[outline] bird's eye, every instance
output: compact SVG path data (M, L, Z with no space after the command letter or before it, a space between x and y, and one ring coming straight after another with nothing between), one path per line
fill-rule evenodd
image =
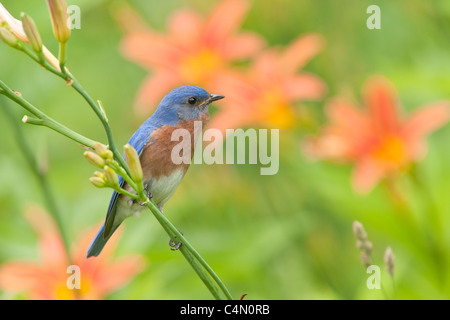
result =
M189 104L194 105L197 101L198 100L194 97L190 97L188 100Z

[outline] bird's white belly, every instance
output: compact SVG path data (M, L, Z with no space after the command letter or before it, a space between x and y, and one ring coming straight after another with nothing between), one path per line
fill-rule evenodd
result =
M144 184L148 184L150 192L151 192L153 197L153 201L161 208L167 200L171 197L177 188L185 174L185 169L178 169L173 172L169 176L161 177L157 179L152 178L148 181L145 181Z
M173 195L185 174L185 170L181 169L175 171L168 176L157 178L159 179L152 178L146 181L144 181L144 185L148 185L148 187L153 197L152 200L161 208L168 199ZM122 221L126 218L132 216L139 216L142 211L146 209L146 206L141 205L132 199L126 196L122 196L118 204L118 208L116 218L117 221ZM135 193L133 189L131 192Z

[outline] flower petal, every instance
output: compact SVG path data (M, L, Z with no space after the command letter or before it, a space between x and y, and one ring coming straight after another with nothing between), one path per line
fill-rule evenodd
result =
M136 99L135 104L135 108L138 113L142 115L148 115L157 108L160 100L176 85L180 83L180 80L175 73L161 71L156 73L152 76L147 77L140 87Z
M326 132L317 137L312 137L305 139L302 143L302 151L309 157L313 159L321 159L330 160L338 162L344 162L350 160L349 155L352 151L348 149L351 147L345 137L337 133L331 132Z
M324 45L324 37L318 34L312 33L310 34L302 35L297 38L289 45L285 48L283 52L280 60L282 66L286 72L294 72L305 65L310 59L316 55L323 49Z
M342 98L332 98L327 104L325 108L326 114L332 123L333 125L348 129L353 129L357 132L361 133L361 128L365 131L370 129L367 115L362 112L356 105Z
M421 108L412 114L412 115L405 123L402 129L402 134L403 138L407 144L409 156L412 159L418 160L424 156L427 148L425 138L426 135L439 128L448 122L450 118L450 101L441 101L435 103L429 104Z
M38 235L39 241L39 245L44 265L50 268L55 268L55 269L67 267L68 262L67 255L61 236L56 225L47 212L37 205L33 205L26 208L24 214L26 218Z
M267 49L259 54L254 60L251 67L251 72L253 77L257 80L263 82L267 82L272 83L278 80L283 75L280 71L279 65L278 56L276 51L272 49Z
M406 136L413 136L416 138L420 138L442 126L449 121L450 117L450 101L442 101L433 103L427 105L414 112L406 122L403 127L403 131Z
M94 281L95 287L95 291L102 296L104 296L108 294L131 281L134 276L142 271L145 265L144 259L139 255L128 255L119 259L115 259L113 263L109 265L96 274Z
M372 119L375 131L382 135L397 133L399 128L399 123L397 105L397 100L394 88L382 77L372 77L367 83L364 92L364 100L366 105L369 109Z
M188 48L194 44L199 43L202 31L202 21L198 15L198 14L190 10L179 10L172 15L169 19L168 25L170 33L173 38L174 42L181 44L184 47Z
M0 287L2 290L13 291L31 290L37 287L43 274L43 269L32 262L24 261L22 262L8 262L0 266Z
M147 68L152 69L156 67L160 67L168 69L174 69L177 64L173 62L179 60L180 53L180 49L171 44L167 39L151 31L144 32L137 32L126 35L121 43L121 50L125 57Z
M352 183L354 188L357 192L366 194L370 192L375 186L383 177L384 173L381 167L373 160L369 158L366 158L357 163L352 175Z
M314 75L307 73L303 73L292 77L288 77L282 80L280 84L285 95L287 99L293 100L308 99L315 100L319 99L323 97L326 91L326 87L324 83L321 79Z
M242 0L224 0L214 9L206 23L205 30L205 41L210 44L215 45L219 44L228 36L240 26L249 8L249 2Z
M245 107L241 105L234 108L228 108L225 110L220 112L213 116L207 128L219 129L224 136L225 136L227 129L236 129L247 125L250 118L247 111L244 111ZM239 112L239 109L242 109L242 112Z
M8 12L4 6L0 3L0 16L2 21L6 21L12 33L20 40L28 43L28 39L23 29L21 21L20 21L16 19Z
M252 32L242 32L237 35L224 40L223 45L221 51L224 57L233 60L237 60L250 57L255 54L264 46L265 42L263 38L256 34Z

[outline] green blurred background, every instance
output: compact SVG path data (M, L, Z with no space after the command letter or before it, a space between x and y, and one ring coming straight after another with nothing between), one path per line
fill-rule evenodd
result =
M305 130L280 131L280 170L276 176L259 176L259 165L193 165L173 197L165 206L165 214L179 228L222 279L235 298L247 292L247 299L386 299L382 290L369 290L366 285L367 275L360 261L352 230L354 219L362 222L374 246L374 259L381 267L385 248L391 246L396 257L395 294L389 277L382 266L382 285L389 298L408 299L450 299L449 245L450 193L450 147L450 128L447 126L430 136L428 155L415 168L426 186L420 190L407 178L401 179L401 185L413 208L416 225L414 230L407 227L381 185L367 196L356 194L350 184L351 167L307 160L300 149ZM265 37L270 45L285 45L304 32L319 32L326 38L326 48L304 68L325 80L329 90L327 98L341 92L351 92L358 100L361 86L369 75L380 74L386 76L396 87L405 110L410 111L427 102L445 99L450 95L450 31L450 1L409 1L260 0L254 1L242 29L255 31ZM102 100L112 126L117 145L124 145L143 120L135 115L132 105L138 87L147 74L142 68L124 59L118 49L122 35L111 13L114 1L101 0L67 1L81 7L81 30L73 30L69 46L68 67L93 97ZM83 148L46 128L23 125L23 130L41 162L49 167L48 178L64 217L64 225L72 242L81 232L103 221L111 190L93 188L88 180L94 169L82 158ZM143 214L140 219L127 219L115 256L138 252L148 260L147 268L127 285L108 297L114 299L210 299L210 294L180 254L169 250L168 237L151 214ZM31 202L44 203L39 187L17 147L11 124L0 114L0 249L0 263L13 259L38 258L36 236L21 214L24 206ZM82 99L61 81L6 45L0 45L0 78L55 119L93 139L105 141L104 133L97 119ZM156 30L165 30L167 16L175 10L190 6L206 14L211 8L211 1L155 1L135 0L130 2ZM3 5L17 18L23 10L35 19L45 44L53 52L58 52L44 1L3 0ZM380 5L382 16L382 30L368 30L366 8L372 4ZM439 239L429 231L431 209L438 214L444 233ZM308 104L310 112L321 122L324 103ZM12 108L18 123L25 112L2 97L0 104ZM0 297L11 298L4 293Z

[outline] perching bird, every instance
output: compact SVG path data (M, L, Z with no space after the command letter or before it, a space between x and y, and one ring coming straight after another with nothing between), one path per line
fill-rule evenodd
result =
M144 176L144 185L159 209L163 212L163 206L173 194L187 171L189 164L175 164L172 160L172 148L181 142L178 140L172 141L171 137L174 130L178 128L188 129L191 137L191 155L193 155L195 146L194 135L194 121L201 121L203 125L209 120L209 112L208 108L211 102L224 98L224 96L216 94L210 94L202 88L194 86L183 86L173 90L165 96L152 116L146 120L130 139L129 143L139 154ZM109 204L105 222L88 248L87 257L98 256L109 239L125 218L138 214L145 208L133 199L114 191ZM119 176L119 185L127 191L132 191L131 187Z

